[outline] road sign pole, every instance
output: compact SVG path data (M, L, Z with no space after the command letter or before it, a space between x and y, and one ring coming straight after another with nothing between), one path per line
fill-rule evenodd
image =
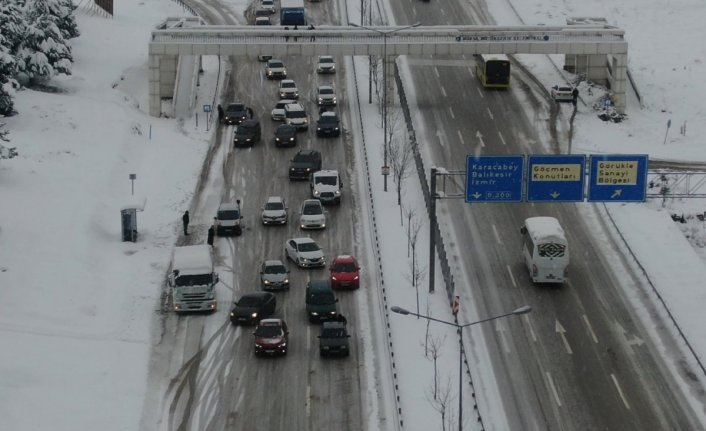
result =
M429 214L430 226L429 224L430 232L430 238L429 242L430 246L429 251L429 293L433 293L435 290L435 249L437 225L436 214L436 181L437 169L432 166L430 173L430 199Z

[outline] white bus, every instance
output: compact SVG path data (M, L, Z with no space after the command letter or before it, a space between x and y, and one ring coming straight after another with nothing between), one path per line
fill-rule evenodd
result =
M526 219L524 225L520 230L523 240L523 254L527 268L534 283L563 283L567 277L569 261L569 249L564 231L556 218L550 217L532 217Z

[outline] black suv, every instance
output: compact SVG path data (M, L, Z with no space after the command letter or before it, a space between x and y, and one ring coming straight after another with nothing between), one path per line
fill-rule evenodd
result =
M248 118L248 110L246 106L242 103L230 103L226 108L224 112L223 123L227 125L237 125Z
M274 139L275 145L278 147L284 147L295 146L297 142L297 127L287 124L282 124L278 126L275 132Z
M305 149L297 152L290 162L289 173L289 180L308 180L311 173L317 171L321 170L322 162L321 152L315 150Z
M261 140L261 126L258 120L248 120L241 122L235 131L233 141L235 146L252 146Z
M318 137L330 136L335 137L339 137L341 132L340 127L340 120L335 112L328 111L321 114L317 122L317 128L316 132Z
M319 346L320 356L342 356L346 357L350 355L349 344L349 340L350 336L347 331L345 319L341 320L336 320L325 322L322 325L321 334L318 336L319 340Z

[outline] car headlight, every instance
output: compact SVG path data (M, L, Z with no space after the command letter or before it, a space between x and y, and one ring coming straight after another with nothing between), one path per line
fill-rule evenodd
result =
M323 346L323 348L322 346L323 350L328 350L331 348L328 346Z
M317 197L320 195L320 191L316 190L313 193L314 196Z
M332 275L331 277L333 281L337 281L337 278L336 277Z
M270 284L270 282L271 281L267 280L262 281L265 283L263 284Z
M293 168L290 168L290 171L293 172L295 171L295 168L291 167Z
M283 282L284 284L288 284L289 282L288 278L284 279Z
M342 193L338 190L337 189L334 193L335 196L340 196L341 194Z
M321 97L319 97L318 100L319 103L323 103L324 99Z
M307 173L308 172L312 169L310 168L307 168L305 169Z
M259 343L255 343L255 347L258 348L263 348L263 345Z
M337 131L339 130L339 127L335 127L334 130Z
M305 224L301 224L300 226L301 228L305 228ZM302 261L306 261L306 259L302 259Z
M310 314L313 316L318 316L318 312L311 312Z
M294 137L289 137L291 138L288 140L293 141L296 139Z
M235 317L235 313L233 312L231 312L230 315L231 317Z
M317 131L320 131L321 129L321 127L317 127Z
M331 101L335 103L336 101L336 97L334 97L330 100L333 100Z
M251 316L252 319L257 318L258 314L259 313L252 313Z

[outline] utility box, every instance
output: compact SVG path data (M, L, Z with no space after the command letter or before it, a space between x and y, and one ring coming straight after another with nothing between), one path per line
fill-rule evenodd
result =
M136 199L134 198L121 208L121 221L122 241L125 242L127 241L136 242L138 234L137 227L137 211L143 211L146 204L146 199Z

